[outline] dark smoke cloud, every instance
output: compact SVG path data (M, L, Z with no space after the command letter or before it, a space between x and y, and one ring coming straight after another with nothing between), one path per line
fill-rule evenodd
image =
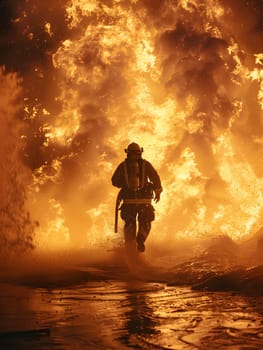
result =
M241 138L246 134L251 136L251 133L258 136L262 135L262 126L260 122L261 111L256 99L256 90L259 86L256 82L247 87L250 92L241 90L242 81L234 72L238 68L238 64L233 55L229 53L228 48L233 41L237 43L240 49L237 55L242 64L247 63L250 68L255 67L255 59L252 53L262 52L262 1L223 1L225 14L222 19L217 22L218 28L224 36L220 39L207 32L203 26L205 16L200 12L201 8L193 8L191 12L186 15L184 11L178 11L178 15L172 29L165 30L161 33L157 47L163 56L163 81L169 93L173 92L177 99L182 100L191 94L198 98L198 106L192 117L202 116L205 125L201 132L204 133L203 141L208 137L205 149L209 150L213 136L213 124L222 129L227 129L231 117L236 112L234 102L238 99L243 100L244 106L243 117L248 114L247 121L244 129L237 131ZM197 149L200 142L198 136L186 136L187 140L183 141L182 148L190 142L195 144L194 148ZM254 158L248 150L249 146L244 152L251 163L255 166ZM247 139L242 145L251 145L251 150L254 148L251 143L251 139ZM211 152L205 154L204 158L212 159ZM200 150L195 153L200 156ZM197 20L200 15L202 20Z
M238 44L241 51L240 56L243 62L252 70L255 66L255 54L262 53L263 31L263 0L244 0L240 1L234 0L227 1L221 0L226 10L225 13L223 26L224 30L230 34ZM263 171L263 167L258 160L262 158L263 154L262 145L253 140L261 138L263 133L262 122L262 111L257 101L257 94L259 83L255 81L248 85L243 96L243 108L242 119L234 127L233 131L236 135L236 142L241 154L248 160L258 177L262 177Z
M240 44L243 49L249 53L262 53L263 29L263 0L222 0L220 1L227 10L225 18L225 24L229 31L234 35L236 39Z
M188 146L195 152L198 166L202 173L215 178L215 185L220 181L219 176L216 172L216 164L211 147L214 140L214 136L213 129L215 125L221 129L226 129L233 112L233 102L234 96L231 96L230 92L233 87L233 83L231 80L231 74L236 64L231 56L227 51L228 43L226 38L218 38L206 32L204 28L197 23L197 12L189 13L184 22L180 19L174 24L172 29L164 30L160 35L156 46L157 50L157 54L163 57L162 66L162 75L161 80L165 87L168 94L172 94L177 101L181 101L182 107L185 103L190 94L198 100L197 105L189 118L195 120L199 120L203 123L203 127L198 130L193 134L186 132L180 143L167 154L167 159L178 161L182 151ZM222 90L222 86L228 87Z
M225 40L213 37L206 33L202 32L198 32L179 22L174 30L170 30L163 33L160 38L160 49L165 51L166 58L163 62L163 80L169 91L174 91L176 96L180 99L186 97L190 94L197 96L200 101L199 108L196 112L197 115L199 112L210 113L210 117L216 119L219 113L223 118L228 119L232 111L231 103L228 99L226 94L223 95L218 91L222 83L232 85L229 76L229 71L224 67L227 60L233 68L233 60L227 53L227 43ZM225 123L221 119L219 122Z

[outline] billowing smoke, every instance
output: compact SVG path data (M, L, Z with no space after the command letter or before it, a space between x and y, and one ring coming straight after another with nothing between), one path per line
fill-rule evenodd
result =
M34 225L30 219L30 215L26 210L26 190L30 178L27 170L22 163L20 158L23 150L20 136L22 125L19 115L21 112L21 98L19 98L21 91L19 78L14 74L7 74L2 68L0 71L0 92L1 96L0 115L1 122L0 135L0 159L1 173L0 178L1 198L0 221L1 225L0 244L0 252L5 254L10 248L18 251L22 251L33 247Z
M27 127L20 132L20 156L25 174L30 173L31 178L27 187L27 205L32 217L40 222L36 241L38 245L65 245L69 243L82 246L96 243L114 245L119 238L113 235L114 203L116 192L111 186L110 180L113 170L124 157L123 150L131 140L138 142L145 148L145 158L151 160L160 173L164 189L161 202L156 206L157 216L150 239L159 240L181 236L192 237L224 233L236 238L255 232L262 226L262 163L257 160L262 158L262 55L260 44L262 40L262 2L258 1L164 0L139 1L95 0L55 1L47 7L43 0L1 1L4 24L2 35L0 64L9 72L16 72L24 79L20 84L24 101L23 121Z

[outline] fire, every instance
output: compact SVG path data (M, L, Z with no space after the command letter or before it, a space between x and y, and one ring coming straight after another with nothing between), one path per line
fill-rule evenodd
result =
M46 22L45 25L45 30L51 37L53 34L53 33L51 29L51 24L48 22Z
M219 141L215 148L215 153L219 152L224 157L220 163L220 173L221 177L227 184L227 191L228 195L231 199L230 203L236 214L232 214L232 221L237 223L228 227L227 230L231 232L231 236L236 238L237 237L250 232L252 227L256 225L260 217L262 210L262 193L263 183L262 179L256 177L253 170L249 164L245 161L234 151L231 139L231 135L222 135L218 141ZM238 224L238 217L247 218L245 226Z
M253 80L258 81L260 84L259 90L257 95L259 103L261 107L262 110L263 108L263 68L259 67L256 68L248 74L248 77ZM263 54L256 54L255 57L255 61L256 65L261 66L263 66Z
M33 163L31 183L28 187L28 207L33 216L41 222L36 236L46 244L67 246L76 236L81 246L114 242L113 225L116 192L110 182L112 172L125 155L123 151L131 140L137 142L146 150L143 154L159 171L164 189L161 200L156 207L156 220L153 226L152 240L172 239L178 237L197 237L223 233L237 239L251 234L263 225L262 168L255 159L262 156L263 53L247 54L246 49L225 24L231 13L230 6L218 1L206 0L198 1L188 0L157 2L115 0L109 3L98 0L70 0L65 4L63 21L66 32L57 39L58 27L51 14L41 22L41 34L31 26L28 8L14 23L23 27L25 35L30 35L29 42L38 44L37 40L42 34L46 42L57 43L44 51L50 59L49 67L34 65L31 74L40 82L48 81L45 94L24 92L24 119L32 133L23 134L23 142L36 142L37 156L28 154L29 164Z

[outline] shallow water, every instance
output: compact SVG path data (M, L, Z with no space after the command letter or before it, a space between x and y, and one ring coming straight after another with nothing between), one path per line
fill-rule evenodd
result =
M170 287L165 284L136 281L107 281L90 282L65 288L58 288L49 290L44 288L33 288L3 284L0 288L0 301L1 305L0 328L1 335L0 340L1 349L154 349L174 349L178 350L195 349L213 349L250 350L263 348L263 297L247 297L231 293L218 293L193 291L187 287ZM35 334L27 332L35 329Z
M130 251L117 250L109 253L89 252L89 259L86 251L61 255L51 254L30 256L24 261L15 261L1 270L0 277L0 349L42 350L59 349L63 350L82 349L164 349L186 350L197 349L212 350L216 349L239 350L263 350L263 301L262 286L257 289L257 297L241 291L252 291L248 284L254 288L262 283L262 268L259 266L248 273L244 273L244 269L239 270L232 275L228 275L229 263L213 259L195 258L179 261L178 256L154 256L149 253L141 255ZM223 288L247 286L237 292L232 291L218 292L193 289L190 287L201 281L204 288ZM222 271L226 271L226 278L216 278ZM207 280L207 276L213 277Z

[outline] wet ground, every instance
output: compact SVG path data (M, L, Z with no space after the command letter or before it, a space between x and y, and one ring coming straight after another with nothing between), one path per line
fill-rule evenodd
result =
M169 349L183 350L198 349L211 350L218 349L241 350L263 350L263 296L248 295L234 291L218 291L192 290L191 286L173 285L172 280L182 269L174 272L173 278L171 271L154 268L140 258L136 262L126 260L122 267L116 259L102 264L62 269L58 266L52 269L38 270L9 274L9 280L3 277L0 286L0 349L20 349L24 350L46 349L61 349L65 350L80 349Z
M1 349L164 349L174 349L178 350L195 349L235 349L250 350L263 348L263 298L253 297L246 297L231 293L197 292L185 287L170 287L164 284L138 282L105 281L107 282L94 282L57 289L32 288L6 285L1 285L1 330L0 339Z

